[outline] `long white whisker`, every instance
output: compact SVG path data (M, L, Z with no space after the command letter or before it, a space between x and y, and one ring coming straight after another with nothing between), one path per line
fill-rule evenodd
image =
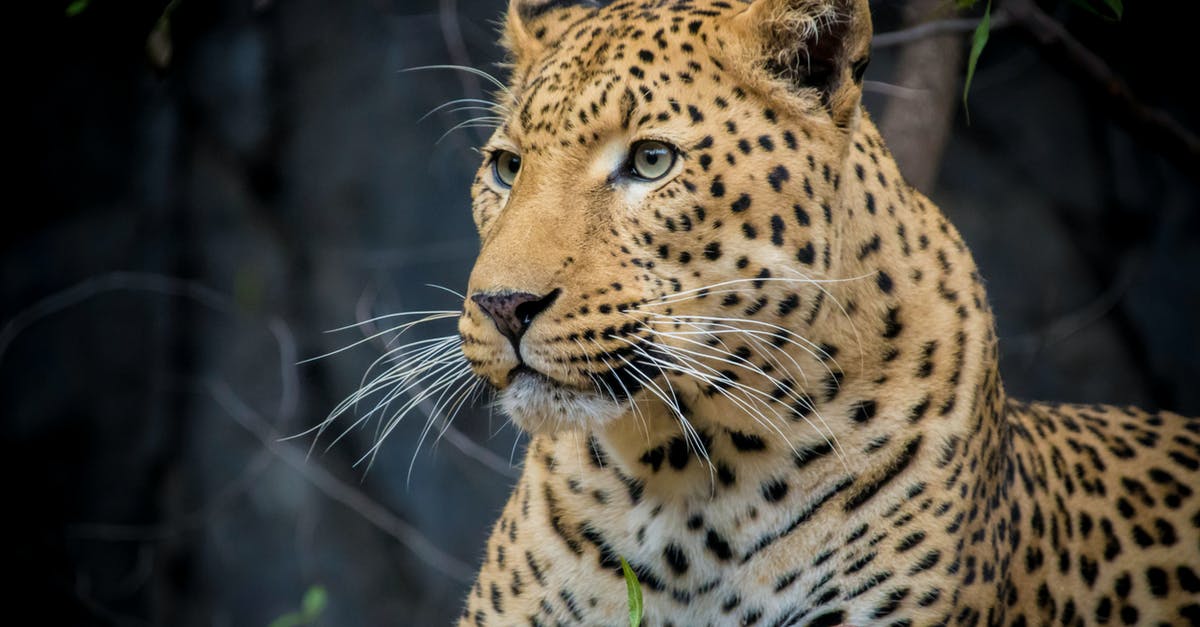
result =
M339 332L354 329L387 319L418 315L431 316L424 321L429 321L460 316L462 312L455 310L432 310L428 311L403 312L386 314L363 320L344 326L323 331L327 334Z
M465 295L455 290L448 287L437 284L427 283L426 286L432 288L444 291L449 293L459 298L460 299L465 300Z
M483 78L511 97L511 92L505 84L489 73L479 69L467 66L447 64L437 64L435 65L417 66L400 70L401 73L405 73L417 71L438 70L454 70L467 72Z
M447 102L432 109L420 118L418 122L423 121L438 112L449 107L463 104L484 105L479 108L495 111L502 112L507 114L512 112L508 108L501 104L484 99L474 98L459 98Z
M440 313L419 320L413 321L394 327L373 333L342 348L334 350L318 356L302 360L297 364L303 364L327 358L345 351L388 334L396 332L402 332L416 325L457 316L461 314L455 313L451 315Z

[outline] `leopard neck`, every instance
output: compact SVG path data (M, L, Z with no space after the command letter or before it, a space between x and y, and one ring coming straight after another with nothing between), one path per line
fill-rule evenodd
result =
M786 380L787 394L778 392L780 376L770 380L742 375L738 381L791 406L792 420L777 423L756 401L730 402L722 396L691 390L685 378L659 379L660 396L671 396L675 407L665 407L653 396L626 418L597 433L636 470L649 445L682 438L693 454L724 430L745 434L753 441L787 440L787 450L830 444L835 454L840 447L850 465L867 463L856 459L911 435L933 448L998 421L986 408L1000 404L1004 396L997 375L994 323L976 267L961 237L936 206L904 181L871 120L864 114L834 174L829 198L806 199L797 192L796 203L830 207L823 230L813 230L818 259L814 268L799 268L816 281L797 290L802 304L789 317L759 318L758 324L785 326L798 340L785 347L787 363L800 365L803 375ZM689 437L675 413L683 411L698 437ZM814 177L820 176L821 164L808 161Z

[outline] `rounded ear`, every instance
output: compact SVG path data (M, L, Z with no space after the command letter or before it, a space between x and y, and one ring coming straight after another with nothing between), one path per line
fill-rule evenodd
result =
M739 31L755 40L758 58L756 64L775 78L784 81L794 90L815 89L836 123L844 127L852 120L860 102L862 78L868 62L872 28L868 0L755 0L749 8L733 18Z
M558 40L577 19L613 1L614 0L510 0L505 21L504 44L517 63L534 58L548 45Z

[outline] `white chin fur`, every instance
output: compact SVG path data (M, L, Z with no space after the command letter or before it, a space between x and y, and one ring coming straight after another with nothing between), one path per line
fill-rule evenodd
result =
M580 391L559 386L543 378L529 375L520 375L499 394L499 405L518 427L530 433L550 433L561 430L571 430L586 426L599 426L617 418L624 413L624 406L611 399L590 391Z

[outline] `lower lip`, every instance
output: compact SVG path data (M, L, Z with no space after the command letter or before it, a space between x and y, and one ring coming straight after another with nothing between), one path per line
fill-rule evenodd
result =
M511 370L508 375L508 382L511 383L516 380L519 376L527 376L532 377L546 381L551 382L550 378L523 364Z

